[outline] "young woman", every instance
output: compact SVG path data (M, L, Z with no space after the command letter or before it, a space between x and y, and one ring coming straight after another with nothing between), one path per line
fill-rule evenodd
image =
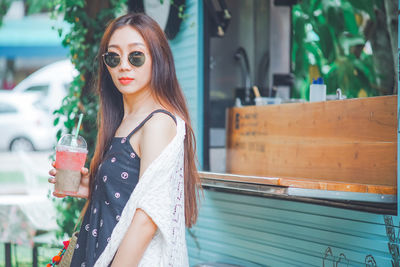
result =
M184 96L177 80L172 54L164 33L153 19L143 14L128 14L113 20L106 29L100 45L99 56L99 67L97 88L100 96L99 128L95 153L90 165L90 173L87 168L82 169L82 179L78 194L73 196L87 198L86 209L72 261L71 266L188 266L188 260L185 236L185 227L191 227L197 220L197 200L200 184L195 164L194 137ZM52 169L50 175L55 176L56 170ZM50 183L55 183L55 178L49 178Z

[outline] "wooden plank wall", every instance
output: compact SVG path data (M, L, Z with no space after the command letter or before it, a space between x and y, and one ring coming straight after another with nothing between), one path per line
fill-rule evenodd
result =
M397 112L397 96L378 97L309 103L286 104L273 106L234 108L228 110L227 127L227 172L231 173L275 177L303 178L354 183L396 186L397 182Z
M276 266L280 267L291 266L323 266L323 259L326 251L329 247L333 253L325 262L325 266L365 266L366 256L371 255L376 262L377 266L391 266L391 255L388 249L388 240L383 215L379 215L297 202L205 190L205 198L202 203L198 222L186 236L190 258L190 266L205 262L221 262L251 267L256 266ZM399 218L393 216L396 235L398 232ZM348 265L344 258L340 259L342 253L348 261Z
M187 102L192 122L192 126L196 136L198 158L200 162L202 166L203 153L202 149L203 115L203 85L203 70L202 66L203 46L202 44L203 40L201 27L198 25L202 25L201 11L201 2L194 0L187 0L185 4L185 18L182 22L179 33L174 39L169 42L173 53L178 80L184 92Z

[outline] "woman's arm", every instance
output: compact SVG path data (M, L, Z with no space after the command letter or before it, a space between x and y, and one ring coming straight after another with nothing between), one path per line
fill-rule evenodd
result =
M157 229L156 225L146 213L142 209L137 209L130 225L119 247L114 260L113 259L112 267L121 266L137 266L139 263L141 258L147 247L154 235Z
M152 239L157 229L157 225L153 221L143 210L137 209L130 225L119 247L111 267L122 266L137 266L139 263L148 245ZM140 139L140 152L141 156L140 171L139 177L141 177L145 170L156 157L161 154L162 150L168 145L176 134L176 125L172 119L167 114L156 114L142 127L142 131Z

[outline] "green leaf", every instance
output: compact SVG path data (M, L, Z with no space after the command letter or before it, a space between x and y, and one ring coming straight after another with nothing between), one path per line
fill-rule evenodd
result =
M345 55L349 55L350 53L350 48L354 46L360 45L364 45L365 43L365 39L361 36L347 36L344 34L339 37L339 43L341 47L342 47L345 54Z
M62 134L62 130L60 129L59 129L56 134L57 141L58 140L60 139Z
M56 126L57 126L59 122L60 118L58 117L54 120L53 125Z
M323 14L326 18L326 23L335 34L337 34L343 31L344 29L344 23L343 12L339 1L326 0L322 0L322 8Z
M374 83L374 79L373 68L364 62L360 60L354 60L354 65L360 73L368 79L368 82Z
M334 44L338 42L337 39L336 35L332 34L331 30L327 24L323 25L320 25L317 32L315 32L319 35L320 41L319 40L321 50L324 57L329 61L333 61L336 56L336 52L334 46Z
M68 129L70 130L72 129L74 125L74 121L69 119L68 120L64 122L64 126Z
M358 9L367 13L373 19L375 19L374 4L374 0L347 0L351 5ZM386 0L381 0L384 1L388 1Z
M345 30L354 35L356 35L359 33L358 26L356 22L354 10L350 3L346 2L342 4L343 15L345 24Z

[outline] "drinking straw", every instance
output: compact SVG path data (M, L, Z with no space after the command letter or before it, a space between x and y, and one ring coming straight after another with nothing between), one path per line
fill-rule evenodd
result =
M259 90L257 86L253 86L252 88L254 92L256 98L257 96L257 98L261 97L260 92L259 94Z
M80 128L83 116L82 112L79 117L79 119L77 127L75 133L75 139L79 138L78 137L78 135Z

